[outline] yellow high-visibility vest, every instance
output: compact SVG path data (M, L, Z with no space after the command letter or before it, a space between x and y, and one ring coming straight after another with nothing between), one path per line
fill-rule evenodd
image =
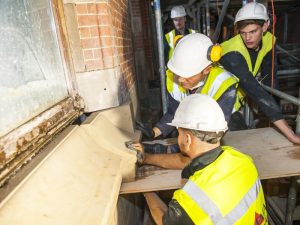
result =
M186 212L195 224L208 225L218 224L231 225L255 225L255 219L259 218L262 222L261 225L268 225L265 200L262 188L255 165L250 157L228 146L221 147L224 151L214 162L194 173L189 179L182 189L175 191L173 197L181 206Z
M213 98L217 101L223 94L225 91L233 85L237 85L238 79L230 73L219 66L213 66L210 71L210 72L207 76L207 77L203 86L196 91L196 93L199 93L211 96ZM172 97L176 100L180 102L182 100L188 95L188 91L179 84L175 82L174 81L174 74L169 70L166 71L167 76L166 80L167 86L167 90Z
M226 41L221 44L222 48L222 56L226 55L227 53L234 52L238 52L243 56L246 61L249 71L253 74L254 78L258 73L261 67L261 64L263 60L266 55L272 48L272 37L273 35L269 32L268 32L263 36L262 41L262 47L259 51L258 56L256 60L255 65L252 65L251 58L249 53L240 35L236 35L236 36ZM244 104L246 95L245 94L240 88L238 88L237 93L237 98L236 102L234 106L234 112L239 110L242 105Z

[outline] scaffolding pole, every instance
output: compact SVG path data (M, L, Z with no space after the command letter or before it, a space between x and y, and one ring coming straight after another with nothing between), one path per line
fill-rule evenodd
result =
M167 110L167 97L166 92L165 77L166 79L165 70L164 54L163 35L161 19L161 15L160 0L154 0L154 8L156 24L157 38L158 47L159 61L159 67L161 86L161 92L162 104L163 114L165 114Z

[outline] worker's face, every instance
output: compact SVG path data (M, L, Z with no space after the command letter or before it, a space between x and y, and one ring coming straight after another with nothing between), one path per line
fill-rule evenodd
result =
M261 26L257 24L250 24L243 28L239 30L239 32L247 48L252 49L257 49L262 40L263 34L267 29L268 28L268 24L266 21L263 26Z
M186 78L176 75L177 80L179 84L181 84L182 87L186 89L190 89L190 90L197 86L200 83L198 82L204 81L205 78L210 71L211 66L209 66L201 72L191 77L187 78Z
M174 25L176 30L183 31L185 28L186 17L176 17L178 18L174 18L173 21Z

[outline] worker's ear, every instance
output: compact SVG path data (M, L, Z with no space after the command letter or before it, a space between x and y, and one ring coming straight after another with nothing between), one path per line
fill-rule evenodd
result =
M266 21L263 25L262 27L263 33L266 32L269 26L270 22L268 21Z
M207 66L203 71L204 76L205 75L209 74L212 66L211 65Z
M192 142L192 137L190 133L188 132L186 132L184 136L184 144L186 148L186 150L189 150Z

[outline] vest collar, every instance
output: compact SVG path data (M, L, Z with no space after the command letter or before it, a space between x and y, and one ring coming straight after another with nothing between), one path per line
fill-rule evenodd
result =
M195 173L195 172L204 168L216 160L223 152L222 148L220 146L203 154L193 159L190 164L185 167L182 172L181 175L183 179L187 179Z
M188 28L185 27L184 34L185 35L189 34L190 33L188 29ZM177 29L173 29L175 30L175 37L177 35L181 35L181 34Z

